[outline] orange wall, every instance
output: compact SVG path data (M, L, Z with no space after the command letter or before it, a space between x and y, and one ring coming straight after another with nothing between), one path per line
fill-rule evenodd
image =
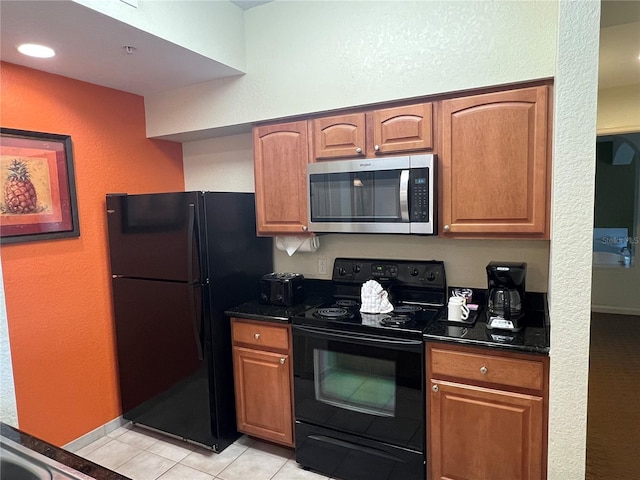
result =
M39 241L1 246L1 253L19 425L25 431L61 446L120 415L117 385L105 215L105 193L110 192L135 193L184 190L181 144L172 142L146 139L143 97L3 62L0 66L0 119L2 127L72 135L80 231L80 238Z

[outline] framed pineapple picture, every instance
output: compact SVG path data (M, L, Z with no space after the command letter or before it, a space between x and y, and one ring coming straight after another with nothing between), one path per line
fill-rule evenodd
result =
M78 217L71 137L65 135L0 128L0 183L1 187L0 208L0 243L4 244L80 236Z

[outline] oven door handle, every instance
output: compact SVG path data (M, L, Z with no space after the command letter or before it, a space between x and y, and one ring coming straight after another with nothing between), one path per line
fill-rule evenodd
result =
M322 328L322 329L312 327L293 325L293 332L298 332L302 335L312 336L320 339L333 340L342 340L356 343L364 345L377 346L387 346L391 347L395 346L408 348L422 348L423 344L422 340L416 340L385 337L379 337L350 332L345 332Z

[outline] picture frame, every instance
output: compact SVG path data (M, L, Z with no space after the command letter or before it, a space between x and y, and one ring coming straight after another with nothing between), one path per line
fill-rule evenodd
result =
M29 131L0 127L0 244L6 244L73 237L80 237L71 136L58 134Z

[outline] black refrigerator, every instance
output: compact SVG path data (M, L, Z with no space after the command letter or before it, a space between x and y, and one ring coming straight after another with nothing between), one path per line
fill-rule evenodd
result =
M260 276L272 271L272 240L256 236L254 195L249 193L203 192L179 192L171 193L131 195L125 194L108 194L106 200L119 383L123 417L137 424L221 451L237 439L232 357L229 319L224 314L225 309L259 296Z

